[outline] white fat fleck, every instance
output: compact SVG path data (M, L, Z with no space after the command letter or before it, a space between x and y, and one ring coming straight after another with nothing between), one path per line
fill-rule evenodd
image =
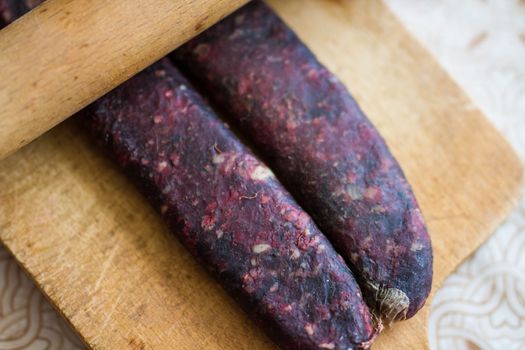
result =
M362 242L362 246L366 246L368 247L372 241L372 237L373 236L369 235L368 236L364 238ZM386 242L388 246L389 244L388 239Z
M233 33L228 36L229 40L233 40L237 38L242 36L243 34L243 30L241 29L236 29Z
M369 199L374 199L377 194L378 194L379 190L375 187L371 186L372 187L368 187L365 191L364 196L365 197Z
M346 188L347 193L348 193L352 200L358 200L362 199L363 196L361 191L359 187L354 185L348 185Z
M266 179L274 176L270 169L264 166L258 165L252 172L250 177L254 180L266 180Z
M215 164L219 164L223 163L225 159L225 155L223 154L215 154L213 157L213 163Z
M321 254L325 249L326 248L325 245L321 244L317 247L316 253L319 254Z
M414 252L421 250L423 247L423 245L419 242L415 242L413 243L412 244L410 249L413 253Z
M318 347L325 349L333 349L335 348L335 344L333 343L322 343L318 345L320 346Z
M307 236L311 236L312 234L312 233L308 227L304 230L304 234Z
M157 167L158 171L160 171L164 170L167 166L168 165L166 161L162 161L158 163Z
M312 323L307 323L304 328L306 332L309 336L312 336L314 333L314 325L310 324Z
M278 289L278 284L276 281L271 287L269 290L269 292L276 292Z
M288 312L292 310L293 308L294 307L290 304L286 305L283 309L283 310Z
M294 260L300 257L301 253L300 253L299 249L295 248L293 248L293 251L291 255L291 259L295 259Z
M371 210L376 213L384 213L386 211L384 207L380 205L373 206Z
M252 258L251 261L250 260L252 266L256 266L257 264L257 260L254 258Z
M342 194L346 193L345 186L339 186L333 193L332 191L332 196L337 197L337 196L341 196ZM344 178L340 181L344 182L347 180Z
M338 83L340 82L338 78L333 74L330 74L328 80L333 83Z
M236 25L239 25L244 21L245 15L243 14L236 16L234 20L234 21Z
M309 246L313 246L318 244L320 241L320 237L321 236L317 235L315 236L314 236L309 244Z
M212 221L208 222L207 218L203 218L202 223L201 221L201 226L204 230L208 231L212 230L214 226L214 222Z
M264 252L270 249L271 247L270 245L265 243L260 243L262 244L257 244L252 247L253 254L254 253L259 254Z
M223 235L224 233L222 230L218 229L216 232L216 235L219 240Z

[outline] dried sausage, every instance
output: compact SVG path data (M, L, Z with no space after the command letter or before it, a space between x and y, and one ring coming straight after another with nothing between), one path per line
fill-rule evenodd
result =
M348 349L367 348L376 333L371 315L350 270L309 216L299 207L266 166L257 159L218 118L175 68L166 59L150 67L97 101L85 110L89 128L123 169L136 183L185 246L259 324L285 349Z
M411 189L401 169L377 131L363 113L343 84L322 65L286 24L262 3L257 1L249 4L175 51L173 59L193 76L240 129L251 138L288 189L312 216L319 226L350 265L369 303L385 322L411 317L422 307L431 288L432 272L432 253L430 241L423 218Z
M173 231L190 251L273 339L285 349L367 349L378 332L351 272L310 218L294 201L275 178L270 170L250 153L217 117L169 62L162 60L123 84L85 109L81 114L96 140L103 145L117 162L138 185ZM0 0L0 15L8 23L29 10L30 6L21 1Z

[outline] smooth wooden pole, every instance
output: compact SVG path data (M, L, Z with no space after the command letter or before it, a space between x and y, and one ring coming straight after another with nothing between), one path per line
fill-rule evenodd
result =
M49 0L6 28L0 31L0 159L4 158L96 99L245 3L246 0Z

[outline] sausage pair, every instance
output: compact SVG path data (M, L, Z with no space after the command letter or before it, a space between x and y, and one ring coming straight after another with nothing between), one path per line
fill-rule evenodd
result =
M377 131L363 113L343 84L318 61L312 53L277 15L261 2L254 1L173 52L175 60L199 82L225 113L255 144L268 158L269 164L300 204L313 218L351 267L369 304L385 323L413 316L423 305L430 291L432 278L432 253L430 241L422 216L410 187L401 169Z
M269 168L262 163L237 138L194 90L189 83L167 59L163 59L121 85L80 112L92 135L137 185L185 246L270 336L284 349L367 349L378 331L351 271L310 217L297 204L277 180ZM21 3L19 7L0 7L7 18L13 19L30 8Z
M171 64L163 59L88 107L84 112L94 135L139 186L183 243L284 349L348 349L368 347L377 330L351 273L324 236L273 176L272 172L252 155L217 117ZM172 57L204 87L232 121L251 137L292 193L314 218L352 268L369 304L384 322L412 316L423 304L430 290L432 257L430 243L417 203L401 170L382 139L341 83L319 63L310 51L278 17L262 3L254 2L232 15L176 51ZM29 8L23 1L0 0L0 14L9 21Z

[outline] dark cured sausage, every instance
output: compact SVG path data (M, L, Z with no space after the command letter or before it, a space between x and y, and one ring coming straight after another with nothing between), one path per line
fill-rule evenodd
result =
M370 314L359 289L346 264L304 211L295 203L266 166L260 162L248 151L213 113L182 76L165 60L147 69L96 102L85 110L95 137L102 142L121 167L139 186L182 242L190 251L257 322L261 323L273 339L285 349L344 349L367 348L375 333Z
M0 0L0 29L13 21L44 1L42 0Z
M349 269L311 219L294 201L275 178L269 169L252 155L214 114L180 74L166 59L155 64L100 99L81 112L94 136L138 185L182 242L219 282L283 349L368 349L377 332L368 309ZM0 0L0 14L12 20L28 11L31 6L18 1Z
M422 307L431 288L432 272L432 254L430 240L421 214L413 194L398 164L377 131L364 115L346 89L316 58L288 27L263 3L252 2L174 52L174 59L194 77L246 134L250 135L287 187L314 219L350 265L369 303L386 322L411 317Z

